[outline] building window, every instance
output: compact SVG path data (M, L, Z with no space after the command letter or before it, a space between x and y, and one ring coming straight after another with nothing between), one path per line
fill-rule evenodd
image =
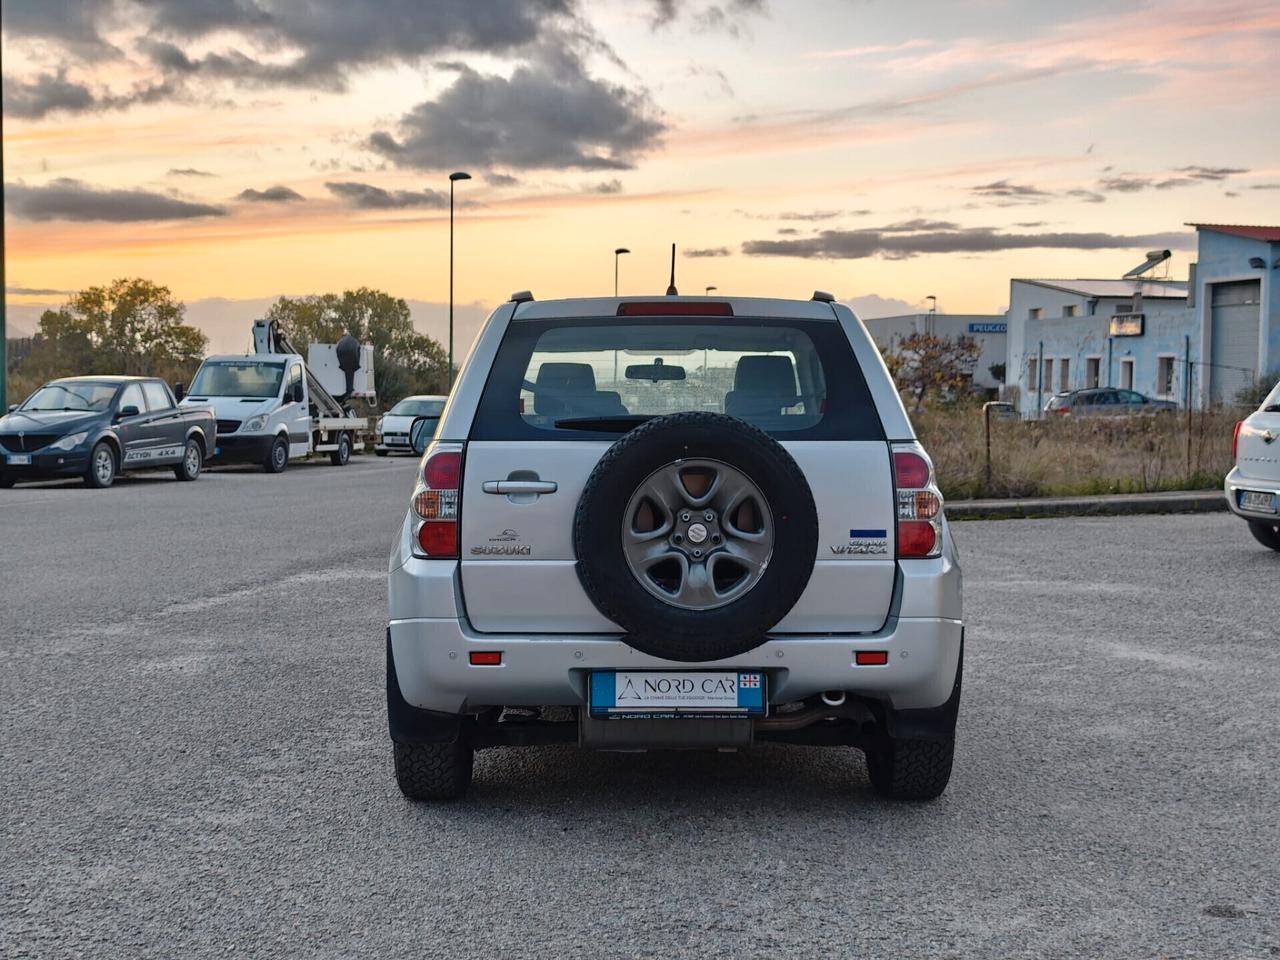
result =
M1077 309L1076 305L1065 305L1063 308L1063 317L1075 317L1077 314Z
M1120 389L1133 390L1135 362L1133 358L1125 358L1120 360Z
M1094 389L1100 387L1100 367L1101 357L1086 357L1086 366L1084 387L1087 389Z
M1044 358L1043 384L1047 390L1052 391L1053 387L1053 359L1049 358Z
M1027 386L1029 391L1035 391L1038 387L1037 375L1038 367L1038 361L1034 358L1030 358L1027 364Z
M1042 315L1042 308L1038 307L1034 308L1030 308L1028 312L1028 319L1033 320L1039 320Z
M1069 373L1070 367L1070 361L1066 358L1059 359L1059 388L1060 392L1066 392L1070 390L1070 377Z
M1174 395L1174 382L1175 358L1171 355L1159 355L1158 362L1156 392L1158 396L1167 399L1172 399Z

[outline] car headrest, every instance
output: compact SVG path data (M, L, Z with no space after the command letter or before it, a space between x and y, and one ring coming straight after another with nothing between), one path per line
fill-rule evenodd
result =
M544 362L540 367L537 375L536 392L545 392L576 393L595 391L595 381L593 369L590 364L569 362Z
M740 358L735 372L734 391L741 394L762 395L781 397L791 397L796 395L796 378L793 362L790 357L770 355L748 355Z

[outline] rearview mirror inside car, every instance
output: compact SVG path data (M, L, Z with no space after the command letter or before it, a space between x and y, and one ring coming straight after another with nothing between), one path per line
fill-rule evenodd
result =
M628 365L625 369L625 377L630 380L644 380L655 382L664 380L671 381L682 381L686 379L685 367L665 364L662 359L658 358L651 364L644 364Z

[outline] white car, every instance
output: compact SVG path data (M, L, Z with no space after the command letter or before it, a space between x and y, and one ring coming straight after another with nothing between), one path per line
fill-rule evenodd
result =
M385 456L393 452L414 453L410 432L416 419L423 417L426 421L426 439L433 437L448 397L429 395L417 395L402 399L377 421L375 432L375 451L378 456Z
M660 297L537 302L522 292L491 315L461 372L436 438L426 449L390 559L386 697L400 791L416 800L453 799L468 789L475 748L556 743L611 750L744 748L767 741L862 749L873 789L893 799L928 800L941 794L950 779L962 673L961 573L934 473L872 339L851 310L819 292L810 301Z
M1277 383L1258 410L1236 425L1233 443L1233 458L1237 463L1225 479L1225 491L1230 509L1248 522L1250 530L1258 542L1280 552L1280 383Z

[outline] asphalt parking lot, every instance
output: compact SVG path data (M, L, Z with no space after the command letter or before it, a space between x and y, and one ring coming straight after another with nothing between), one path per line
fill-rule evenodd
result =
M0 491L0 685L3 841L0 845L0 953L7 957L1069 957L1280 957L1280 561L1228 514L957 523L966 576L966 677L956 769L948 794L929 806L897 806L874 798L854 751L769 747L742 754L587 754L568 747L479 753L473 795L460 806L416 806L401 799L392 775L383 696L386 556L410 489L414 462L360 457L344 468L299 464L280 477L247 470L215 472L190 485L156 473L99 492L65 483Z

